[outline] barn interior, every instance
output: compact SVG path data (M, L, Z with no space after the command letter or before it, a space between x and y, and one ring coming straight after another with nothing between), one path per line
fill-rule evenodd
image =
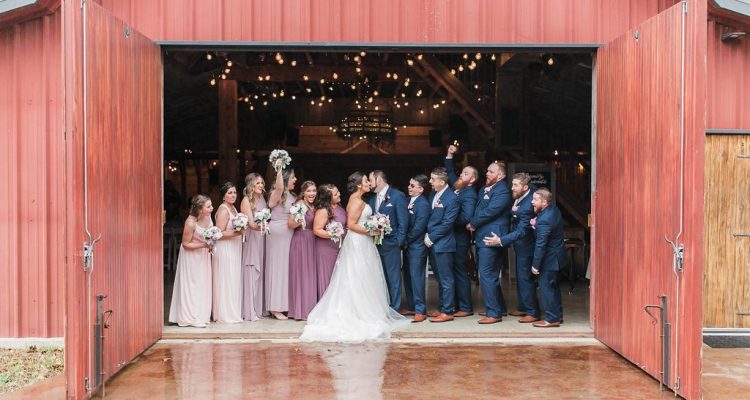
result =
M570 301L579 304L588 330L588 282L585 278L588 260L590 197L592 165L592 50L573 49L506 51L482 49L384 49L294 48L282 50L248 48L216 49L164 48L164 164L166 225L165 230L165 297L169 300L181 231L190 197L198 193L208 194L217 205L219 184L231 179L242 189L245 174L259 172L272 182L268 156L273 149L288 150L299 182L310 179L318 183L333 183L343 189L351 171L385 170L392 185L405 192L410 177L442 165L448 145L458 143L457 166L472 165L483 171L491 160L505 160L510 172L530 171L536 185L552 187L557 206L563 211L572 263L563 280L564 293L572 292ZM514 299L513 268L503 272L506 298ZM482 172L478 184L484 184Z

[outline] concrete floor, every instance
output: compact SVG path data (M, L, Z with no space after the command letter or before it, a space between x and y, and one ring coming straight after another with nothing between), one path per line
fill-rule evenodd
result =
M349 345L250 343L225 340L165 341L155 345L117 375L105 388L107 399L234 399L249 398L272 399L430 399L441 398L492 399L674 399L673 393L660 390L658 383L631 364L592 339L557 339L555 343L496 344L468 344L376 343ZM704 346L703 387L705 400L746 399L750 390L750 349L712 349ZM6 395L1 399L64 399L64 378L60 375L23 390Z

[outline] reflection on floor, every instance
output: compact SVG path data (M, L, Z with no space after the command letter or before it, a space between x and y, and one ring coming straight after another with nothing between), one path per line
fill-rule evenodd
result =
M745 399L750 398L750 348L713 348L703 345L703 354L702 386L705 400L720 399Z
M589 324L589 300L588 281L581 278L572 294L568 282L562 282L563 295L564 323L560 328L533 328L530 324L520 324L517 317L505 317L502 323L487 325L480 325L476 322L481 318L478 314L443 323L431 323L427 321L411 325L406 329L394 333L394 337L444 338L449 337L554 337L558 336L573 337L592 337L593 334ZM234 324L210 324L208 328L179 327L167 322L172 291L173 276L166 276L165 295L165 325L162 336L166 339L212 338L259 338L282 339L296 338L301 334L305 321L281 321L270 318L263 318L259 321ZM503 291L509 310L514 310L517 304L515 282L511 286L505 277L503 283ZM428 310L437 309L437 283L431 276L427 285L427 300ZM472 293L475 312L484 310L479 286L472 285Z

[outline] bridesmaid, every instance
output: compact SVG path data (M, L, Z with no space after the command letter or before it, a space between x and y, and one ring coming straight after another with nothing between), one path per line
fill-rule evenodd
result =
M215 246L213 260L214 275L213 280L213 320L222 323L233 323L242 322L241 308L242 298L241 264L242 246L241 236L246 232L234 230L233 219L238 213L234 206L237 198L237 191L235 185L231 182L226 182L219 190L223 201L216 212L216 226L222 230L223 237L218 240Z
M331 236L326 232L325 227L329 222L334 221L341 223L346 228L347 214L340 204L341 200L341 195L338 189L333 184L323 184L318 189L318 196L315 208L316 208L313 225L313 232L316 237L315 244L317 271L317 296L318 300L322 297L329 284L334 268L337 257L340 249L338 245L331 240Z
M182 241L179 253L169 315L169 321L182 326L206 327L210 320L212 295L211 280L211 259L209 253L209 247L202 237L204 231L212 226L211 215L213 208L211 201L208 197L199 194L192 199L190 211L184 226Z
M296 178L292 169L285 169L278 172L268 202L271 209L271 219L269 225L270 233L267 238L266 242L265 297L267 309L274 318L282 320L288 319L283 313L288 311L289 289L289 258L290 244L293 232L288 226L289 209L295 201L295 196L291 193L296 182Z
M295 204L304 204L307 208L304 221L304 230L302 224L296 222L290 213L288 223L289 228L294 230L290 249L289 270L289 311L288 316L296 320L306 320L308 315L317 302L316 266L315 257L315 237L312 232L314 213L314 204L317 195L316 184L312 181L306 181L301 185L300 194Z
M244 197L241 203L241 212L249 217L250 223L245 242L242 247L242 319L249 321L258 321L263 314L263 281L265 246L265 237L260 231L260 227L253 224L253 218L255 213L267 207L264 197L265 189L265 182L261 175L256 173L250 173L245 179L246 186L243 191Z

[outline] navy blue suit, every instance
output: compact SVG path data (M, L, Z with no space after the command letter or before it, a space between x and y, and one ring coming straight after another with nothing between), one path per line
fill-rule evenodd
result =
M470 223L475 230L474 234L476 239L478 269L484 302L487 309L487 317L500 318L507 310L499 280L500 268L498 261L499 247L485 245L482 239L493 232L500 236L505 235L509 230L512 199L510 190L505 180L501 180L490 188L484 187L479 191L475 211Z
M401 247L405 244L406 238L406 231L408 223L408 215L407 211L408 201L404 193L390 186L386 190L384 199L381 203L379 208L376 208L377 200L377 196L373 196L368 202L374 213L380 213L389 216L392 232L383 238L383 243L378 248L383 266L385 276L389 291L390 303L390 307L396 310L400 310L401 300Z
M404 259L405 264L404 269L404 285L406 293L407 309L418 314L426 314L425 287L425 270L428 251L423 241L427 230L427 224L430 214L430 204L426 198L420 195L414 201L412 205L408 206L408 210L409 218L406 239Z
M466 226L470 221L473 215L477 200L477 195L475 187L471 185L460 190L454 191L457 195L460 206L459 214L455 222L454 232L456 240L456 252L454 253L453 268L455 282L456 300L458 311L473 312L471 296L471 284L468 273L465 268L468 258L471 236ZM444 158L444 166L448 172L450 184L453 185L458 178L456 174L453 159Z
M520 200L515 211L512 210L512 223L513 229L506 234L500 237L503 247L513 246L516 258L516 279L518 298L518 309L533 317L538 318L540 313L536 297L536 285L531 272L531 267L534 250L535 240L534 232L529 222L535 216L531 202L532 198L532 190L529 190L523 199Z
M564 244L563 221L559 209L554 205L549 205L537 215L534 227L536 235L533 257L532 266L540 271L539 280L540 292L545 312L544 320L548 322L559 322L563 315L560 290L558 278L559 270L567 264L567 259Z
M451 315L455 312L454 302L455 298L454 275L452 270L453 256L456 250L456 242L454 232L454 224L459 212L459 205L458 198L450 188L446 187L431 210L427 226L427 234L433 245L429 248L434 267L437 272L436 276L439 284L440 312ZM431 206L437 193L432 193L430 201Z

